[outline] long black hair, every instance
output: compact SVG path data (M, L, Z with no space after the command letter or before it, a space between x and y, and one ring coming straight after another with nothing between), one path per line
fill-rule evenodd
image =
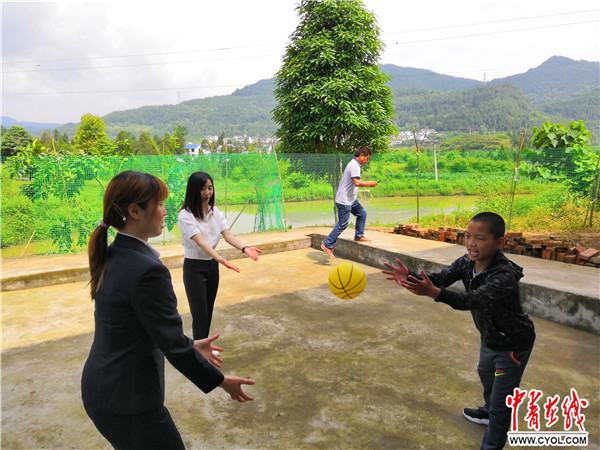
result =
M201 190L209 180L213 185L213 193L208 203L209 211L214 207L215 201L215 191L213 179L208 173L199 171L190 175L187 185L185 198L181 210L185 209L190 212L196 217L202 219L204 218L204 214L202 210L202 205Z

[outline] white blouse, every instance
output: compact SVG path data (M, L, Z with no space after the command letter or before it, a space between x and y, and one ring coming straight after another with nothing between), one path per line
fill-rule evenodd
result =
M200 233L208 245L215 249L219 242L222 232L229 229L226 219L222 212L215 206L208 213L204 215L204 219L197 218L190 212L184 209L179 212L178 217L178 224L180 231L185 258L203 260L210 260L213 258L206 253L191 239L195 235Z

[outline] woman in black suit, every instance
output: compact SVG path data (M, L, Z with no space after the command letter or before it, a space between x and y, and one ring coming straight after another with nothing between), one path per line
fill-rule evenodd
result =
M169 271L160 261L158 252L147 243L148 239L161 234L166 213L163 202L168 196L167 186L155 176L139 172L129 171L116 175L107 186L103 203L104 217L91 236L88 249L91 275L91 295L95 303L95 331L94 340L82 374L82 398L85 409L99 431L116 449L184 449L183 441L164 403L164 356L177 369L205 393L221 386L234 400L244 402L254 399L242 391L242 384L254 384L253 380L230 376L224 377L217 368L223 360L212 351L223 351L212 344L219 335L195 341L184 335ZM119 232L111 245L107 246L107 228L114 226Z

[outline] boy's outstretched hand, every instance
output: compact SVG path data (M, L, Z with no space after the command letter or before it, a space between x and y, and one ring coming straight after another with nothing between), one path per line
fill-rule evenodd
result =
M395 280L400 286L402 281L406 280L409 273L408 268L398 259L395 260L399 267L392 266L394 265L387 263L383 264L391 270L382 270L382 274L391 275L385 278L388 280Z
M418 295L428 296L434 299L437 298L441 290L435 286L427 276L423 270L420 273L424 280L421 280L409 274L410 272L408 268L398 259L396 259L397 266L387 263L383 264L391 270L382 270L382 273L389 275L386 279L396 281L396 283L410 291L412 293Z
M424 271L419 272L423 279L424 280L420 280L414 276L410 275L404 280L398 283L404 287L412 293L418 295L427 296L435 299L440 295L441 289L435 286L427 276Z

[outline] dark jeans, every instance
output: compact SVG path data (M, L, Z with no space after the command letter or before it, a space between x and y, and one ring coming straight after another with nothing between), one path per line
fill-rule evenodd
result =
M87 413L98 430L116 450L185 450L184 444L167 408L163 406L159 409L137 414L115 414L96 411L85 407Z
M219 271L218 262L213 259L209 260L199 260L185 258L183 268L183 280L192 318L192 323L193 339L198 340L208 337L219 283Z
M360 239L364 234L365 225L366 223L367 213L357 199L352 205L343 205L335 202L338 212L338 222L325 240L324 246L328 248L333 248L339 236L347 227L349 222L350 214L356 216L355 233L355 238Z
M481 450L502 449L505 444L510 426L511 416L511 410L506 404L506 397L513 394L514 387L519 387L521 379L530 356L532 349L517 352L505 351L494 351L481 343L479 364L477 369L483 388L483 395L485 403L483 409L489 412L489 423L485 432L481 446Z

